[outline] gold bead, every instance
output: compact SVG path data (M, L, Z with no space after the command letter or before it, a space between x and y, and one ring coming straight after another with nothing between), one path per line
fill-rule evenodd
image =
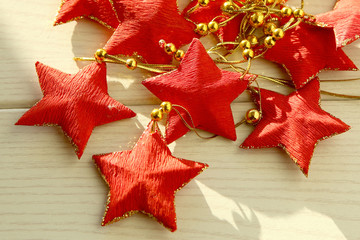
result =
M159 109L153 109L153 111L151 113L151 119L154 121L161 121L163 117L163 114L161 110Z
M224 3L222 7L223 11L227 12L231 12L230 13L235 10L235 8L233 4L229 1L228 1Z
M203 7L208 5L210 1L208 0L198 0L198 4L201 6L203 6Z
M242 50L243 48L243 50L251 48L251 44L250 41L246 40L242 40L239 45Z
M215 32L218 31L219 27L219 25L216 21L213 21L209 22L208 26L208 30L211 32Z
M177 49L176 48L174 44L172 43L167 43L164 47L165 52L170 55L176 52Z
M160 109L165 113L169 113L172 109L172 104L169 102L162 102L160 106L161 107Z
M179 49L179 50L176 51L174 55L174 58L178 61L180 61L184 56L185 55L184 51Z
M305 16L305 12L301 9L295 9L293 12L294 17L297 18L303 18Z
M264 41L264 45L268 48L272 48L275 44L276 43L274 38L271 36L269 36L265 38Z
M243 56L245 60L253 59L254 57L254 51L251 49L245 49L242 53Z
M272 35L275 40L279 40L283 38L285 34L284 32L281 28L277 28L273 31L273 35Z
M274 23L271 22L267 23L264 25L263 32L267 35L271 35L273 32L277 27L278 26Z
M200 23L196 25L196 32L201 35L207 35L208 31L208 26L204 23Z
M281 15L284 17L288 17L292 15L292 9L289 7L283 7L281 10Z
M255 13L254 13L250 16L250 20L249 21L251 25L252 26L256 28L259 27L264 24L264 21L265 17L263 13L257 12Z
M102 49L98 49L95 53L94 55L97 60L102 61L103 61L107 54L106 50Z
M276 0L267 0L267 4L273 4L275 1Z
M136 68L137 66L137 61L135 59L131 58L127 59L125 64L128 69L132 70Z
M167 42L163 39L162 39L160 40L159 41L159 45L161 48L165 48L164 47L166 43Z
M245 119L248 124L255 124L259 122L261 118L261 113L256 109L251 109L247 111L245 115Z
M254 47L258 45L259 43L258 38L254 35L249 35L247 38L247 39L250 43L252 47Z

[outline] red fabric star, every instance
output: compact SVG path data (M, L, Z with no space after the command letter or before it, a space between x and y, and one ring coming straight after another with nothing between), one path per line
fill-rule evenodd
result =
M103 155L94 155L93 158L104 179L110 188L106 210L103 220L102 225L108 224L130 216L138 212L141 212L155 218L159 222L172 231L176 231L176 217L174 199L175 201L175 193L188 183L192 179L203 171L209 165L201 163L180 159L173 156L162 138L157 131L151 132L152 122L140 138L135 146L132 150L111 153Z
M122 22L109 40L104 48L110 55L118 55L139 56L144 61L150 63L170 63L172 59L159 45L159 41L162 39L169 43L173 43L178 47L191 42L192 38L197 36L194 31L195 25L185 20L179 13L176 0L163 0L147 1L143 0L131 1L122 1L118 0L113 2L115 9L123 9L124 13L124 18Z
M168 73L144 80L143 83L150 91L163 101L170 101L171 103L180 105L188 110L196 127L236 141L236 135L233 118L230 106L231 102L246 89L249 79L254 79L256 76L250 75L245 76L244 80L240 80L241 74L234 72L225 71L218 68L209 56L199 40L194 38L187 52L178 69ZM173 141L182 136L189 131L180 118L173 110L169 116L169 123L166 132L166 139L168 143ZM183 109L177 108L190 125L191 121Z
M301 89L286 96L267 90L261 89L262 118L254 130L242 144L240 147L245 148L265 148L280 147L284 149L300 168L307 177L309 167L315 146L319 141L344 132L350 129L350 127L337 118L334 117L320 108L319 103L320 99L319 84L318 79L315 79ZM256 103L259 104L259 96L255 95Z
M316 76L322 69L341 70L358 70L354 64L341 49L337 49L334 33L332 28L322 28L304 23L300 23L297 27L286 32L284 38L276 42L276 45L264 54L264 58L283 65L291 77L297 89L302 87Z
M105 63L99 64L95 62L85 67L76 74L73 75L64 73L58 70L37 62L36 68L40 84L44 97L18 120L17 125L41 125L45 126L52 125L59 125L75 147L76 153L79 159L81 157L94 127L118 120L135 116L135 113L109 96L107 91L106 72L106 67Z
M360 37L360 1L356 0L338 0L333 10L316 16L316 20L321 23L323 23L329 26L334 27L335 35L336 37L337 47L342 47L351 43Z
M119 25L119 21L117 15L112 6L109 0L62 0L61 5L56 18L54 25L58 25L64 23L84 17L86 17L96 21L105 26L109 28L115 29Z

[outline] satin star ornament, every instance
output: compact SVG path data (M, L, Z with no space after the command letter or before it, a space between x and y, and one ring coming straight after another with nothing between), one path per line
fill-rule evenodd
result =
M338 0L333 10L316 16L316 20L321 23L325 24L329 26L334 27L335 35L336 37L337 47L342 47L351 43L360 37L360 1L356 0Z
M27 125L46 126L53 125L60 126L75 148L76 153L79 159L81 157L94 127L115 121L136 116L134 112L122 104L116 101L108 95L106 77L106 67L105 63L93 63L80 70L77 74L71 75L37 62L36 67L40 85L44 95L42 99L21 117L15 125Z
M75 20L85 17L96 21L108 28L115 29L119 24L119 22L117 14L114 10L109 0L62 0L54 25L58 25L64 23Z
M164 140L156 129L153 133L151 122L132 150L117 152L101 155L94 155L93 159L105 181L109 186L110 190L105 214L103 218L102 225L108 224L130 216L138 212L141 212L155 219L173 232L177 229L176 223L175 202L175 193L179 190L205 169L209 165L201 163L177 158L172 155Z
M149 63L157 63L162 64L171 63L173 57L167 54L159 45L159 41L163 39L168 43L173 43L177 47L190 43L193 37L197 36L194 31L195 25L184 19L179 13L176 0L161 0L147 1L143 0L131 1L118 1L113 1L115 9L123 9L124 13L124 19L107 43L104 48L108 54L115 55L137 56L143 61Z
M187 113L181 108L175 107L189 124L194 123L194 127L228 138L232 140L236 140L235 126L232 113L230 106L231 102L243 92L247 88L248 80L256 79L254 75L246 75L243 80L240 79L242 74L219 69L209 56L199 40L194 38L178 69L168 73L144 80L143 85L149 89L154 94L163 101L167 101L184 107L190 114L192 119L190 119ZM168 143L172 142L187 133L189 131L175 111L169 113L168 125L166 131L166 139Z
M314 79L300 90L294 92L287 96L282 95L272 91L261 89L262 118L253 131L245 140L240 147L245 148L268 148L279 147L283 148L290 157L300 168L303 173L307 176L311 159L314 151L314 147L319 141L347 131L350 127L337 118L326 112L319 107L320 96L318 79ZM259 106L259 96L254 94L255 101Z
M275 46L271 48L264 54L264 58L277 63L282 64L289 74L294 83L295 87L298 89L302 87L317 76L320 71L324 69L331 70L358 70L354 63L350 60L342 50L336 48L336 43L333 28L323 28L304 23L300 23L297 27L286 32L284 38L276 42Z

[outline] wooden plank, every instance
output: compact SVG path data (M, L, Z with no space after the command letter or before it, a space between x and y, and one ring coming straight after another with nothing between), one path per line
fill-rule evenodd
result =
M235 143L222 138L205 141L190 133L170 146L175 156L208 163L210 167L176 194L176 203L179 229L175 233L171 233L151 219L139 214L106 227L100 227L108 188L99 175L91 159L92 154L131 149L149 121L149 114L154 106L132 106L133 110L139 114L136 118L119 121L95 128L82 160L77 160L70 143L56 127L40 127L14 126L13 123L24 113L24 109L0 110L0 179L0 213L3 220L0 224L0 239L7 239L154 239L305 239L318 239L335 240L356 239L360 234L358 226L360 219L360 180L358 176L360 169L358 139L360 132L360 113L357 101L327 101L322 104L324 109L339 117L352 126L352 130L324 141L316 148L310 171L310 176L307 180L284 152L276 149L250 150L239 149L238 145L251 131L252 127L242 126L237 129L238 139ZM237 103L232 105L236 121L251 105L247 103Z

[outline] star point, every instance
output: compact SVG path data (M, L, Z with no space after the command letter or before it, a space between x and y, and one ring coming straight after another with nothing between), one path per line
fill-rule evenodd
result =
M360 2L357 0L338 0L333 10L328 12L317 15L316 18L317 22L325 24L334 28L336 39L337 47L339 48L349 44L356 40L360 37Z
M85 17L96 21L101 24L110 29L115 29L119 24L119 22L117 14L114 10L109 0L62 0L54 25L57 25L65 23Z

